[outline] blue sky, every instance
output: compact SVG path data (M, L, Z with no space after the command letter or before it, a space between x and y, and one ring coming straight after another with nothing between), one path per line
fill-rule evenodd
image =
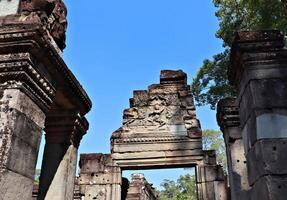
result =
M189 75L189 84L205 58L210 58L216 53L221 52L221 41L215 38L215 33L218 28L218 21L214 15L215 9L211 0L202 0L198 1L184 0L95 0L73 1L65 1L68 9L68 19L67 46L64 52L64 58L66 62L88 93L93 102L93 109L88 115L90 126L88 133L83 139L79 151L81 153L93 153L98 152L109 153L110 149L109 139L112 132L121 126L123 110L129 107L129 99L132 95L132 90L145 89L151 84L159 82L160 69L182 69ZM158 186L164 178L176 180L179 175L188 172L181 170L164 170L162 171L146 172L147 179ZM203 129L218 129L215 118L215 113L205 106L196 110ZM124 174L129 176L130 172Z

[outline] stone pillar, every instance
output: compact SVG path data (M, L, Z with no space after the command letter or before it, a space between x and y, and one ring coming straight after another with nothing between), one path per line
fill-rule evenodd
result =
M85 118L81 118L80 116L73 112L64 112L58 111L47 116L45 131L46 131L46 141L41 172L40 181L38 200L51 200L49 199L58 200L73 200L73 195L76 172L77 152L82 137L86 132L88 128L88 123Z
M36 162L43 128L45 120L45 116L44 112L50 108L55 91L43 72L32 58L31 54L27 53L10 53L8 54L0 53L0 200L22 200L31 199L33 186Z
M250 189L248 181L247 168L246 163L246 159L244 151L244 147L242 137L242 131L240 127L240 123L238 107L236 103L236 99L231 98L227 98L220 101L217 106L217 120L222 132L223 132L226 148L227 159L228 167L229 180L231 191L231 196L232 200L247 200L247 191Z
M52 2L48 0L34 0L30 1L18 0L1 0L0 3L0 200L22 200L31 199L36 162L42 131L44 127L46 114L50 112L51 107L66 110L76 109L83 117L91 108L91 101L78 81L68 68L62 58L62 51L65 46L65 34L67 25L66 16L67 10L62 0L56 0ZM46 151L50 150L47 146ZM74 151L72 148L69 152Z
M236 87L238 91L238 96L240 119L240 123L243 128L243 138L247 162L249 183L251 186L250 198L264 200L285 200L287 196L287 152L286 154L287 146L287 81L287 51L284 47L284 37L277 31L260 31L258 32L241 32L237 33L232 47L232 56L231 58L232 64L229 69L229 79Z
M81 154L80 159L80 176L78 179L78 184L80 188L80 193L82 197L86 200L100 199L107 200L121 200L121 193L122 175L121 170L118 166L114 164L110 154Z
M216 164L216 155L215 151L211 150L213 151L204 151L204 158L203 162L198 165L197 164L196 171L197 185L198 191L198 200L227 200L227 188L226 181L223 170L222 166Z

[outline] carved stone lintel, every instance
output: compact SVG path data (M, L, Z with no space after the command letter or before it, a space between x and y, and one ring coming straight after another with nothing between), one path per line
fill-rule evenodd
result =
M39 107L45 111L49 109L53 101L55 94L55 88L48 79L44 72L35 67L35 62L32 57L30 53L15 53L11 54L0 55L0 89L19 89L32 99Z

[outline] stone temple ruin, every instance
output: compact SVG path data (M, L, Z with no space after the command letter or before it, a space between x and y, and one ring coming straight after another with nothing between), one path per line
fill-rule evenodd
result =
M156 169L186 167L196 167L197 199L202 200L287 200L287 169L286 165L287 111L287 53L283 35L276 31L238 32L235 36L232 48L231 64L228 71L229 81L237 88L237 97L224 99L219 102L217 108L217 121L223 133L227 151L228 173L226 177L221 166L217 164L215 151L202 151L202 139L200 123L197 118L191 90L187 83L187 75L181 71L162 70L160 77L160 83L149 86L147 90L134 91L134 95L130 102L130 107L123 112L123 125L111 135L111 154L80 154L80 174L76 178L77 152L81 139L87 132L89 124L85 116L91 109L92 104L87 94L65 63L62 57L62 52L65 47L66 17L67 10L62 0L0 0L0 200L90 200L94 199L117 200L123 199L132 200L155 200L157 196L152 185L148 183L142 174L134 174L130 183L122 174L123 170L138 169ZM39 185L34 186L34 178L36 162L43 130L45 134L45 147Z

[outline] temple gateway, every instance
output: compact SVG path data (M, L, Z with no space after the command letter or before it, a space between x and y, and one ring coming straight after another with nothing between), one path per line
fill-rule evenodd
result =
M67 10L63 0L0 0L0 200L91 200L95 199L108 200L157 200L158 196L151 183L146 180L143 174L137 173L132 175L131 182L121 176L124 170L157 169L194 167L196 171L197 200L286 200L287 196L287 117L287 52L284 42L284 36L278 31L239 32L235 35L232 48L231 64L228 70L229 81L237 88L237 98L222 99L217 106L217 120L223 134L227 152L228 176L224 174L222 166L217 163L215 150L205 151L202 147L202 134L200 121L197 117L191 89L187 82L187 74L182 71L162 70L158 82L140 90L135 90L130 101L130 107L123 111L123 125L112 133L110 142L111 150L109 154L96 153L90 154L81 154L78 162L77 153L82 137L88 132L89 124L85 116L92 109L92 103L88 95L63 60L62 53L65 45L67 22L66 18ZM45 147L39 185L34 185L35 168L43 130L45 133ZM79 162L80 174L76 176L76 169Z

